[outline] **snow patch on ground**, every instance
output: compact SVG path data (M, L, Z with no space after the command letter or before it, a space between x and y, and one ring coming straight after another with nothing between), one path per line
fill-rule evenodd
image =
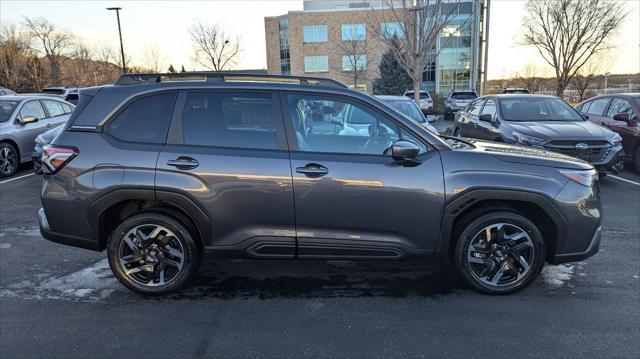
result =
M559 265L548 265L544 267L541 274L543 279L546 284L552 287L561 287L568 281L572 279L574 272L574 266L570 264L561 264Z
M59 277L48 276L39 278L40 282L24 281L9 285L6 289L0 290L0 297L21 297L29 299L39 299L43 298L52 299L77 300L90 301L99 301L105 299L120 287L118 280L113 276L106 258L97 262L90 266L65 276Z

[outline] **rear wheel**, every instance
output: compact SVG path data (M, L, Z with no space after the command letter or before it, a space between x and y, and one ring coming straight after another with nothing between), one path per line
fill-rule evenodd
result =
M13 175L17 170L19 162L18 155L16 148L11 144L7 142L2 142L0 145L0 177L8 177Z
M475 289L488 294L508 294L525 288L534 281L543 267L545 248L541 233L535 225L526 218L514 212L499 211L485 214L471 221L464 229L457 243L455 254L455 261L457 269L464 279Z
M190 232L183 224L171 217L160 213L152 212L147 212L134 215L124 220L113 233L108 243L108 256L111 269L120 282L128 288L141 294L154 295L168 294L181 288L195 275L199 262L199 249Z

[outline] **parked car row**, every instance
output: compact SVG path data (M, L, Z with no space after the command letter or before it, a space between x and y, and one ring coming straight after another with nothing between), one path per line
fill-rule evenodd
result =
M498 142L514 143L532 147L541 148L564 154L584 160L594 165L602 175L621 172L626 158L640 173L639 137L636 102L640 95L614 95L595 98L578 105L576 110L557 97L537 95L508 94L483 96L474 101L458 115L454 124L454 136L473 138Z

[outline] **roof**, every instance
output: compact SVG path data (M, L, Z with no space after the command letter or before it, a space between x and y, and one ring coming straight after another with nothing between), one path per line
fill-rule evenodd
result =
M45 94L38 94L40 93L35 94L27 93L28 94L7 95L1 96L2 100L12 100L19 101L31 99L48 99L63 100L64 98L60 96Z
M557 96L545 95L534 94L516 93L510 93L508 94L494 94L481 96L481 98L488 97L509 98L553 98L557 99L558 97Z

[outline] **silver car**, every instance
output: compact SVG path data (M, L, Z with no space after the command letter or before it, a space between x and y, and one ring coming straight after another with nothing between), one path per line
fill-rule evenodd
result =
M438 117L431 115L427 115L426 117L413 100L405 96L376 95L375 97L381 100L413 121L418 124L425 127L435 135L439 135L438 130L430 123L436 121Z
M0 177L12 176L16 171L19 164L30 161L35 139L38 135L50 129L66 123L75 106L58 98L44 95L11 95L7 96L0 96Z

